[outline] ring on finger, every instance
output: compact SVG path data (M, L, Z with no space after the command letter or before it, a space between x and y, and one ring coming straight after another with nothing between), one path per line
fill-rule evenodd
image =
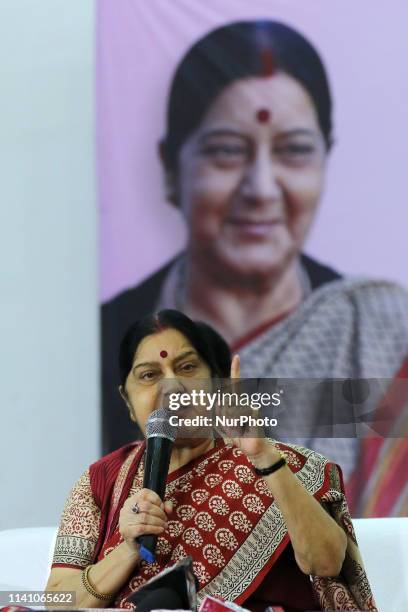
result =
M140 508L137 502L136 501L132 507L131 506L131 511L136 514L139 514L140 512Z

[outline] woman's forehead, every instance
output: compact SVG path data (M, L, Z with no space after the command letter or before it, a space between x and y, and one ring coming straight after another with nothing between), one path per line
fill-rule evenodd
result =
M309 125L311 127L318 127L317 113L312 99L307 91L299 82L289 75L279 71L270 77L252 77L235 81L229 85L222 91L209 108L200 127L200 132L226 121L244 126L264 127L268 123L272 126L292 129L300 123ZM268 122L259 121L259 117L266 116L259 111L265 111L269 113Z
M140 343L137 349L134 360L142 360L155 361L167 357L174 358L178 353L186 351L190 349L195 350L190 341L178 330L171 328L167 328L156 333L145 337Z

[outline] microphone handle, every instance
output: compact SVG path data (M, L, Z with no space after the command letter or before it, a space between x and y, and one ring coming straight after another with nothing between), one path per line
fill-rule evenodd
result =
M164 497L173 441L167 438L156 436L152 436L147 439L147 448L144 472L143 488L147 488L156 492L163 501ZM157 535L153 534L141 535L138 539L140 546L140 555L142 559L150 563L154 562L157 539Z

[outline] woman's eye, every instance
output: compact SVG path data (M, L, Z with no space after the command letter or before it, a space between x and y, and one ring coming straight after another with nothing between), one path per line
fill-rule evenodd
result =
M139 376L140 380L147 382L154 380L157 376L157 372L151 371L147 371L149 372L144 372Z
M295 160L300 159L304 160L312 156L315 152L315 146L308 144L294 144L281 145L274 148L274 153L282 157L290 158Z
M248 154L247 147L237 144L216 144L212 145L208 145L202 148L201 153L207 157L218 163L227 165L242 162L247 158Z
M188 364L183 364L180 368L181 371L185 373L189 373L194 372L197 368L197 364L191 363L186 363Z

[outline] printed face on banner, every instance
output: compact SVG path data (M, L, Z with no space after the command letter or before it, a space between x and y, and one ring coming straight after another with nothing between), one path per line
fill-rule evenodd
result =
M275 274L300 250L313 219L322 189L326 157L324 140L319 127L313 103L305 89L293 78L282 72L266 78L253 78L237 81L225 88L209 109L200 126L185 143L181 150L176 181L179 202L188 226L190 254L206 266L215 266L221 273L234 275ZM259 108L269 113L269 121L258 121Z
M109 451L135 438L117 390L119 376L117 358L120 339L132 323L162 309L176 309L214 328L225 342L219 351L240 350L244 377L329 380L383 378L390 386L397 372L405 372L408 341L407 297L403 287L376 279L383 278L406 279L406 268L395 244L404 244L403 222L395 223L388 232L383 219L402 219L403 169L403 117L397 113L398 101L403 99L400 71L386 59L400 56L400 40L369 27L367 44L361 48L361 22L347 23L347 53L337 42L344 39L341 4L337 16L320 1L321 18L282 6L278 20L257 21L252 15L259 9L248 7L248 20L238 23L225 7L215 20L192 28L192 21L183 21L175 3L165 3L155 18L153 5L144 11L161 30L154 41L140 13L136 28L104 4L104 22L99 85L102 94L99 130L101 216L104 450ZM322 435L296 435L293 439L341 464L350 507L355 516L389 516L404 511L406 478L395 468L395 481L383 480L370 439L360 440L357 429L347 438L343 425L334 427L325 390L315 397L307 393L295 406ZM143 345L143 361L155 363L144 379L128 377L129 391L141 427L157 402L155 382L171 370L174 350L161 335ZM384 438L384 450L398 462L405 456L407 439L401 449ZM398 151L392 164L384 164L377 151ZM396 103L386 122L377 121L391 100L391 91ZM119 28L126 43L127 64L117 49ZM373 413L381 406L381 393L369 395ZM355 395L347 400L353 412L361 409ZM367 489L367 482L379 482L374 494ZM405 411L401 408L396 411L403 422ZM177 42L182 22L186 30Z

